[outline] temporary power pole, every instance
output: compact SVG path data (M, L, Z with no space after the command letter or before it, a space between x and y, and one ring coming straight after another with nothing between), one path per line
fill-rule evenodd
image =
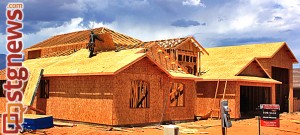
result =
M227 133L227 128L231 127L232 125L231 120L230 122L230 117L229 113L230 109L228 105L228 100L221 99L223 100L220 101L220 105L221 119L222 131L222 135L226 135Z

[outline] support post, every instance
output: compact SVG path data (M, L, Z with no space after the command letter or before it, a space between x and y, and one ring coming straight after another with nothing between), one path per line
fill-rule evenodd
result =
M294 104L293 100L294 102L293 97L293 80L292 82L293 78L293 68L290 68L289 71L289 96L288 101L289 105L289 109L288 111L289 113L294 112L293 108L294 110Z
M271 89L271 103L274 104L276 103L276 86L275 88L276 84L272 84Z

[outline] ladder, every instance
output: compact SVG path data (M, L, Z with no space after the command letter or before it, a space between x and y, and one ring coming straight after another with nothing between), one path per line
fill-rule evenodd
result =
M217 103L215 103L217 98L218 92L219 87L220 79L218 79L217 86L215 91L215 95L213 101L213 105L211 109L212 112L217 112L218 114L218 119L220 119L220 106L217 107L219 108L215 108L215 104ZM227 84L228 80L227 82L227 79L226 79L224 88L222 96L222 99L224 99L226 94ZM214 113L211 113L210 116L211 120L212 118L212 114Z

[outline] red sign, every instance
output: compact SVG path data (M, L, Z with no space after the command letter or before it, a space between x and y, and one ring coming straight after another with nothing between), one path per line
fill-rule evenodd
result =
M260 119L261 126L272 127L280 127L279 112L280 114L280 106L277 104L261 104L260 107L261 113L260 111L261 121Z
M265 120L261 119L260 122L261 120L260 124L261 122L261 126L272 127L280 127L280 120L279 119L273 120Z

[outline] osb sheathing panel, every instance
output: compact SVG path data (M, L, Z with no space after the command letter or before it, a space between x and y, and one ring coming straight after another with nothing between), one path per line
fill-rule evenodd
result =
M283 48L276 54L275 54L273 58L264 58L258 59L258 60L261 64L272 77L272 66L277 67L283 68L292 69L292 64L293 64L291 59L287 52L286 53L285 47Z
M268 78L267 74L266 74L256 61L252 61L254 62L250 62L252 63L250 64L238 75L243 76L248 76L263 77Z
M34 105L37 109L44 110L49 115L53 115L54 118L70 120L89 122L103 124L111 125L112 121L112 103L113 96L112 89L114 89L114 84L112 76L84 76L80 77L55 77L43 78L49 80L50 88L50 98L46 100L47 99L41 99L39 94L40 90L38 90L37 97Z
M289 69L289 87L290 85L289 94L290 92L289 99L289 111L292 112L293 110L293 72L293 60L292 62L291 57L287 52L287 47L283 47L279 52L274 55L274 57L270 58L258 59L258 60L261 64L266 70L270 75L272 78L272 67L286 68Z
M197 86L197 98L196 102L195 115L198 116L203 116L208 113L211 109L215 110L219 110L220 104L220 99L222 99L225 83L224 81L220 81L218 91L217 98L216 98L214 107L213 108L213 103L215 92L217 86L217 82L198 82L196 86ZM229 81L231 82L227 82L226 95L224 99L227 99L229 103L229 106L231 110L230 115L231 118L240 118L240 86L254 86L267 87L271 87L276 84L259 83L243 82ZM219 113L218 111L213 111L212 116L214 117L218 117Z
M116 88L114 92L114 99L113 120L113 124L116 125L140 124L147 123L160 122L162 115L164 104L164 100L166 100L166 94L170 95L169 94L169 90L171 79L156 66L152 63L146 58L145 58L130 67L120 73L115 77L116 83ZM194 106L194 100L193 96L195 96L194 85L194 81L180 80L179 82L183 83L186 87L185 96L186 101L184 107L169 107L169 98L165 109L163 121L174 120L182 120L193 119L194 114L193 110ZM150 108L130 108L129 103L131 88L130 84L132 80L143 80L150 83L150 88Z
M205 49L209 52L210 55L204 55L201 58L202 63L201 64L201 68L203 71L207 71L206 73L201 76L205 79L222 78L226 78L231 77L235 75L241 71L244 67L256 58L269 58L273 56L276 52L278 50L283 46L284 46L284 42L278 42L278 43L256 44L247 45L233 46L223 47L209 48ZM288 52L285 53L288 54Z
M73 77L55 77L43 78L50 81L50 98L46 100L41 98L36 98L34 106L38 109L46 111L47 114L52 115L56 118L63 119L90 122L111 125L118 125L141 124L152 122L160 122L163 109L163 102L165 98L164 94L169 94L169 90L171 79L155 65L146 58L145 58L118 74L114 76L95 76ZM195 94L194 81L180 80L176 80L176 82L184 83L185 87L185 97L186 101L184 107L169 107L169 103L167 103L163 121L174 120L182 120L193 119L194 115L194 98ZM132 80L144 80L150 83L150 108L141 108L133 109L129 108L129 103L131 88L130 84ZM41 96L37 92L37 97Z
M82 49L73 54L69 56L65 56L45 58L37 59L27 60L23 63L29 70L33 68L44 68L44 75L46 76L50 74L52 75L59 74L79 74L84 73L82 74L103 73L112 73L116 72L126 66L130 64L140 58L145 57L146 54L142 53L136 53L143 49L140 48L138 49L123 50L119 52L112 51L108 52L102 52L91 58L88 58L88 49Z
M217 86L217 82L199 82L196 84L197 90L196 88L197 94L197 98L196 102L195 115L198 116L203 116L208 113L211 109L215 110L219 110L220 108L220 99L222 99L224 90L225 83L224 81L220 81L218 89L217 98L216 97L214 108L213 106L213 102L215 94L215 91ZM236 105L235 97L236 99L237 82L233 82L229 81L231 82L227 82L226 95L224 99L227 99L231 110L230 115L233 118L237 118L235 110L236 110L235 103ZM212 116L214 117L218 117L219 113L218 111L213 111Z
M43 69L35 69L31 71L30 74L27 85L26 86L22 100L22 104L28 106L32 105L34 97L36 93L41 77L43 73Z
M7 101L5 97L0 97L0 114L1 114L6 111L6 105Z
M99 51L115 50L116 48L116 47L113 41L111 34L107 33L103 34L99 34L99 36L97 36L103 40L103 42L101 42L97 40L95 40L95 50L96 52Z

